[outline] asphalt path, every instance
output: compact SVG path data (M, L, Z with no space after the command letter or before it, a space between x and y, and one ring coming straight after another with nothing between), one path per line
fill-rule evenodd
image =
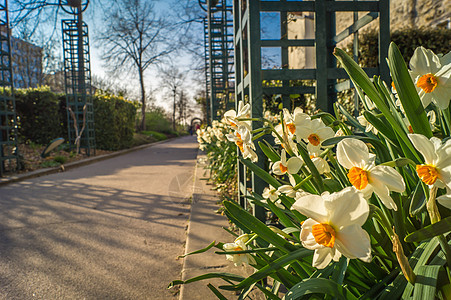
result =
M166 290L167 283L181 276L182 262L175 258L183 253L193 185L193 174L196 162L197 144L194 137L188 136L120 156L67 171L10 184L0 187L0 299L178 299L177 289Z

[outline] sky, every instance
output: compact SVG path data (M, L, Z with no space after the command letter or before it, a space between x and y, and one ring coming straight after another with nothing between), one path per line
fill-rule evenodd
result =
M107 77L105 63L101 58L103 50L102 45L97 39L98 35L102 30L104 26L103 21L103 12L105 9L103 5L108 5L111 0L91 0L86 10L83 14L83 20L87 23L89 32L90 53L91 65L91 74L94 76ZM61 19L72 18L69 14L64 14L60 13L59 19L56 23L52 22L48 22L40 26L34 37L35 44L39 45L45 39L44 35L49 35L56 27L55 38L61 38ZM151 69L146 75L146 82L148 89L155 90L155 98L161 99L157 104L169 109L172 103L168 103L164 100L165 94L163 90L159 87L160 77L155 69ZM155 4L155 10L161 14L168 15L172 8L169 1L157 1L153 0ZM137 78L123 77L119 79L122 83L127 82L130 89L135 90L138 95L139 85ZM178 55L175 59L179 60L177 64L181 69L189 69L189 63L192 59L187 55ZM187 89L191 97L194 97L195 83L188 80L187 85ZM10 12L10 20L14 19L14 14ZM17 36L17 33L13 27L13 36ZM10 4L10 10L14 3ZM202 34L201 30L198 34ZM48 18L55 18L53 16ZM62 49L58 49L60 50L62 54ZM58 2L57 0L52 1ZM13 0L10 3L15 1Z

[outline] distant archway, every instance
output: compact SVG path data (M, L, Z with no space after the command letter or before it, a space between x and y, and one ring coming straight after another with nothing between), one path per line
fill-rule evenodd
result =
M195 125L194 124L199 122L201 126L203 123L202 119L196 117L192 119L191 122L191 126Z
M190 133L192 136L195 132L196 134L197 129L199 129L203 123L202 119L196 117L191 120Z

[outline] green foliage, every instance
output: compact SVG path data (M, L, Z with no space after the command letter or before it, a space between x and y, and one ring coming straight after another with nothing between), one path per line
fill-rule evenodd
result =
M430 49L435 53L446 53L451 50L449 42L451 39L451 29L437 28L429 28L424 27L420 28L404 28L391 32L391 39L399 48L404 61L409 62L416 48L420 46ZM373 29L359 34L359 65L362 67L376 67L378 62L378 31ZM354 109L354 95L355 93L353 89L343 91L338 93L338 102L344 106L346 110L352 113ZM347 54L351 55L353 47L352 43L346 47ZM363 107L361 105L357 110L362 111Z
M159 141L166 140L167 138L167 136L165 134L154 131L141 131L140 133L145 135L148 136L154 137L155 139Z
M16 90L16 110L19 122L18 121L19 136L22 140L45 145L46 144L53 139L63 136L66 131L62 125L62 121L65 116L60 114L60 101L57 95L45 88L38 88L34 89L22 89Z
M155 131L165 133L172 133L172 124L171 122L167 117L164 110L161 108L156 107L158 108L153 108L148 112L146 114L146 130L153 131Z
M412 56L417 47L422 46L433 51L435 53L446 53L450 51L451 29L437 28L422 27L420 28L407 28L401 29L391 32L391 39L400 49L403 59L408 62ZM359 35L359 64L363 67L377 67L378 51L378 32L374 29ZM352 45L347 46L348 52L352 51Z
M136 113L136 107L133 102L128 101L119 96L104 94L99 94L94 96L93 102L94 106L95 133L96 137L96 145L98 149L109 150L117 150L129 147L133 138Z
M342 50L336 49L334 53L356 87L356 92L366 109L362 114L367 122L379 131L371 131L370 126L360 124L347 109L345 103L335 105L335 115L321 113L307 117L300 114L276 111L274 117L268 116L264 121L270 125L274 143L271 137L265 142L258 142L259 149L252 142L269 133L267 127L258 125L251 128L249 122L262 122L258 118L237 117L232 127L228 121L214 123L198 133L200 148L207 151L209 167L214 175L225 169L236 173L236 168L231 168L227 158L235 160L237 155L248 173L239 175L258 177L268 185L262 193L259 186L248 191L244 206L233 201L223 201L224 213L232 223L244 233L231 245L214 242L204 248L186 255L201 253L213 247L222 248L218 253L237 264L247 263L255 269L247 278L240 279L224 273L209 273L183 281L177 280L171 284L182 284L212 278L222 278L227 282L217 287L209 286L218 298L224 298L218 290L233 290L241 292L239 299L245 299L251 290L257 288L271 299L319 299L447 299L450 294L451 242L451 210L436 204L438 197L449 196L450 190L438 185L429 186L418 170L426 165L438 173L449 167L448 151L451 144L449 138L451 119L449 108L443 109L435 105L436 99L425 108L416 90L401 51L392 42L388 54L388 65L397 91L396 95L377 77L369 78L360 66ZM326 215L334 214L333 206L344 210L340 217L357 220L357 209L345 212L347 197L338 204L339 193L332 198L323 191L344 193L364 189L353 180L355 168L364 161L368 165L363 168L367 184L374 190L366 196L360 194L362 206L366 206L361 230L365 235L345 237L347 229L333 228L334 244L326 245L320 241L312 222L334 224ZM330 133L322 145L321 151L309 148L304 139L316 134L313 128L320 120ZM302 158L305 164L288 176L282 173L288 172L290 161L297 156ZM263 222L254 216L256 206L264 207L269 218ZM247 159L252 149L265 155L256 160ZM426 154L435 150L439 158L431 163ZM390 188L390 181L396 182L403 187ZM271 288L262 287L264 281L273 283ZM239 152L227 151L230 146L235 148L239 147ZM386 188L385 194L377 190L378 185ZM331 256L338 255L326 246L342 254L341 258ZM437 118L430 118L430 111L436 112ZM449 185L449 179L436 177L445 183ZM384 174L379 181L376 177L377 172ZM327 263L322 265L316 263L326 258ZM279 286L284 286L288 291L280 291ZM337 129L344 131L337 136ZM274 126L281 121L283 126ZM444 144L439 147L439 138ZM431 137L437 138L425 143Z
M18 117L19 135L21 139L30 143L46 145L51 140L58 137L63 137L67 139L67 113L65 105L66 102L65 95L58 95L52 92L46 87L31 89L22 89L16 90L16 108ZM136 113L136 107L134 103L126 100L122 97L106 94L98 94L93 97L96 141L96 145L98 149L111 150L117 150L129 147L133 138Z
M56 162L61 163L59 164L63 164L67 162L67 157L63 156L55 156L53 160Z
M62 164L56 161L52 160L50 161L45 161L41 163L41 167L46 168L48 168L57 167L61 165Z

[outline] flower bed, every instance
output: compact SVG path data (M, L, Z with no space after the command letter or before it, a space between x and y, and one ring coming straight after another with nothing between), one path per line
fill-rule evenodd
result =
M219 289L239 291L243 299L250 290L257 288L269 299L333 298L344 299L397 299L401 298L426 299L447 299L451 293L450 275L451 261L450 235L451 227L451 116L449 106L451 95L451 53L441 57L420 46L415 52L408 69L396 45L391 44L388 61L394 85L390 88L378 78L370 80L360 67L339 48L334 53L351 78L365 108L360 117L356 120L339 104L335 104L335 116L324 112L309 116L297 107L291 112L285 109L277 116L266 115L260 119L250 118L250 106L241 102L238 110L225 113L223 121L199 133L199 141L202 148L218 159L211 164L224 166L217 171L234 170L227 163L230 154L222 149L233 143L239 150L241 162L269 185L262 195L254 193L247 200L265 208L278 222L274 225L268 225L260 221L233 201L224 201L225 214L244 234L227 243L215 242L192 254L200 253L214 247L220 250L216 252L237 265L245 263L255 267L255 272L246 278L231 274L210 273L184 281L172 281L171 286L216 277L224 279L225 284L218 288L208 285L218 298L225 299ZM254 151L259 146L272 165L268 172L253 163L260 159ZM250 124L255 121L265 123L262 128L252 130ZM273 146L260 140L263 136L274 140ZM274 280L271 286L266 285L268 276Z

